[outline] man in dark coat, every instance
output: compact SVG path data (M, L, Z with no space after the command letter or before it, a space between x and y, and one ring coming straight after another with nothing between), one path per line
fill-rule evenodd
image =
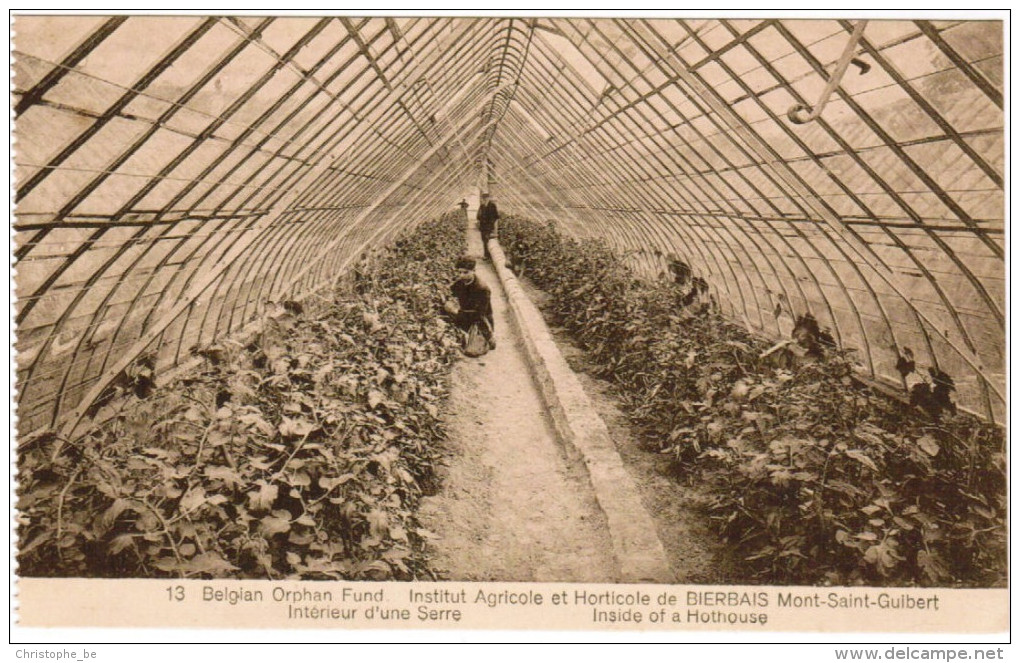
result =
M491 303L491 293L489 287L480 280L474 270L477 262L472 258L464 257L457 261L456 266L458 272L457 277L452 286L452 293L458 305L456 313L447 309L456 325L467 333L473 324L479 324L483 335L489 343L491 348L495 348L493 313Z
M487 194L482 194L482 196L477 216L478 223L484 249L484 254L486 258L490 258L487 242L496 232L499 213L495 201Z

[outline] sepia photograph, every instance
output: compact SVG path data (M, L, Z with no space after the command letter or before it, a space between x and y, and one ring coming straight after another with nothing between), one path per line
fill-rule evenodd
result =
M1000 633L1008 630L1008 520L1004 41L1009 19L906 15L684 17L673 15L266 14L14 13L11 20L12 199L14 574L28 626L186 624L184 608L281 628L463 628L920 630ZM109 607L96 596L122 589L126 598Z

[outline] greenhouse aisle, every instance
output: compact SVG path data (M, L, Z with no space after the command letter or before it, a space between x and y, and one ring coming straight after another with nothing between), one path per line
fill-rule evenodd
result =
M453 370L446 422L450 436L449 463L440 493L423 501L421 516L424 525L438 536L432 543L434 567L443 579L470 581L527 581L614 582L616 573L608 532L583 469L566 460L559 447L510 320L506 298L490 263L479 260L478 275L491 287L498 348L477 359L465 358ZM468 229L469 253L480 258L483 252L477 229ZM475 210L469 209L469 219L473 219Z

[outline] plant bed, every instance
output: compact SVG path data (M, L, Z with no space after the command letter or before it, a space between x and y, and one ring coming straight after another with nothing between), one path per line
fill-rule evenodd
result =
M227 340L195 351L205 359L196 370L151 390L127 390L117 416L59 447L54 437L24 451L19 460L19 574L25 576L292 578L315 579L432 579L423 550L427 533L418 524L415 511L422 495L436 490L435 466L445 434L439 419L446 395L446 375L459 351L456 333L436 315L448 287L450 264L465 250L461 214L424 224L389 248L364 256L342 284L326 295L269 305L261 333L246 346Z
M659 539L663 545L670 568L679 584L753 584L756 580L746 574L746 566L718 536L709 517L708 507L709 501L703 483L694 480L694 474L672 472L670 453L649 453L650 449L624 411L622 392L619 386L598 376L598 368L576 344L565 329L552 323L549 307L550 297L544 291L536 289L525 275L517 279L527 295L547 318L552 338L604 423L626 469L633 479L643 505L654 522Z
M750 581L783 584L1002 586L1006 583L1006 473L1003 431L931 399L911 405L890 399L854 381L853 352L839 350L805 311L798 320L799 342L781 350L723 319L712 304L705 282L689 272L669 281L640 281L604 244L563 238L554 227L506 216L501 223L500 240L513 269L550 294L547 309L588 354L599 375L615 383L649 450L672 455L672 470L701 480L712 497L710 508L720 533L745 560ZM942 377L931 387L946 392Z

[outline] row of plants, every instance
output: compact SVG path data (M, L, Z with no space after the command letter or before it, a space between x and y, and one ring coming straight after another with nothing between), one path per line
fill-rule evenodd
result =
M446 377L459 348L451 327L438 319L435 308L448 288L450 265L465 250L461 214L426 223L390 247L367 254L330 294L270 304L261 332L247 344L227 342L195 350L202 359L199 368L158 387L150 386L151 358L142 357L135 363L150 370L127 370L116 416L71 441L42 436L19 456L19 574L29 576L302 578L307 579L430 579L423 551L428 534L414 517L420 497L436 490L435 466L444 434L439 417L446 394Z
M747 581L768 583L994 586L1006 584L1006 472L1003 430L943 405L887 398L854 380L854 353L835 348L829 334L805 311L798 317L793 339L775 344L721 318L700 279L688 269L669 267L673 277L653 282L638 279L602 242L567 238L550 225L509 217L501 222L500 240L512 269L551 295L547 312L578 341L601 376L616 384L634 423L652 451L673 454L675 471L701 480L711 495L709 511L720 532L746 561ZM952 379L938 370L932 390L947 395Z

